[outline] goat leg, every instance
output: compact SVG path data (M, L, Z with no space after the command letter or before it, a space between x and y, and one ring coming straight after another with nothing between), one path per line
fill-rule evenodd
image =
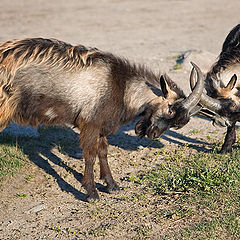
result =
M97 146L93 147L91 150L87 149L83 149L83 156L85 160L85 167L84 176L82 182L83 187L84 187L87 192L87 194L86 198L88 202L93 202L99 199L99 197L94 180L94 176L93 169L96 157L97 151Z
M235 143L236 139L236 133L235 126L236 122L234 122L231 126L227 127L227 134L226 134L224 143L220 151L220 153L228 153L232 152L232 145Z
M107 186L107 190L109 193L118 192L120 189L116 182L114 180L112 176L111 172L107 159L107 152L108 142L106 137L100 137L99 139L98 154L100 165L100 179L102 179L106 182Z

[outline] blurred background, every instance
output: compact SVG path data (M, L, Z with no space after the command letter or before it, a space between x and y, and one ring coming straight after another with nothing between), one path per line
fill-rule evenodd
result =
M223 40L232 27L239 23L239 16L240 2L236 0L154 0L149 1L139 0L90 0L86 1L80 0L53 0L49 1L43 0L1 0L0 17L0 42L12 39L28 37L54 37L75 44L81 44L89 46L93 46L135 59L145 59L146 63L150 59L157 61L170 55L174 52L179 52L191 49L202 49L217 54L219 53Z

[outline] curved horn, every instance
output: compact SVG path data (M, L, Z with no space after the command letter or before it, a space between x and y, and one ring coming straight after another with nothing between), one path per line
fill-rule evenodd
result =
M201 97L200 104L212 111L215 112L216 112L220 111L222 107L221 108L221 104L219 100L212 98L208 96L204 93L203 93Z
M219 100L212 98L207 95L203 92L202 93L201 98L199 102L201 105L205 107L214 112L216 112L220 110L221 108L221 104ZM197 71L198 66L197 69L193 64L194 68L192 68L190 76L190 82L191 90L193 91L195 87L195 79L194 81L195 68Z
M197 83L192 92L182 103L184 107L190 111L197 105L201 97L203 91L204 85L204 77L200 69L197 65L192 62L191 63L196 70L197 71L197 75L198 79Z

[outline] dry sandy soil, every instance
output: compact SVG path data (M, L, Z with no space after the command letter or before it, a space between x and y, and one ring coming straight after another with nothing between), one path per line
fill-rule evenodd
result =
M148 164L143 163L146 158L150 159L160 147L173 148L186 143L191 144L191 148L201 152L207 149L206 135L221 139L226 129L215 128L206 120L195 117L183 128L177 131L171 130L162 136L161 140L152 144L146 139L139 140L135 137L132 123L124 127L114 136L109 137L109 159L115 179L123 189L120 193L111 195L100 190L100 203L90 204L84 201L84 190L79 182L83 171L84 163L81 159L77 159L68 154L59 152L56 148L42 149L30 159L33 163L22 169L21 173L8 178L1 183L0 192L0 239L135 239L140 238L139 231L147 228L151 229L151 239L162 239L164 235L175 227L184 226L184 222L160 224L149 214L143 214L146 209L151 213L167 205L170 199L150 196L142 202L126 200L126 196L130 196L132 192L138 191L134 185L125 180L129 174L136 173L140 170L151 168L155 163L148 160ZM183 88L185 92L189 94L189 68L185 67L178 70L172 70L175 63L174 56L178 55L190 50L200 50L211 53L214 57L210 60L206 56L205 63L209 64L219 53L223 42L227 34L239 21L240 0L234 0L138 0L94 0L83 1L79 0L53 0L49 1L39 0L1 0L0 15L0 41L28 37L54 37L75 44L81 44L95 47L126 57L135 62L144 63L156 71L166 72ZM71 130L62 130L68 140L75 139L73 148L77 149L77 135ZM99 190L104 189L98 180L98 164L96 164L96 179ZM200 129L200 133L194 136L190 134L191 129ZM17 199L16 194L23 192L29 197ZM26 182L26 175L35 176L30 180ZM68 171L68 167L64 163L74 170ZM200 66L204 62L197 62ZM48 132L42 132L47 136Z

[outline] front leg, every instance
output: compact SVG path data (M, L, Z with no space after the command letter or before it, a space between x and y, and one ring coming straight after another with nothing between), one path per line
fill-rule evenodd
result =
M84 187L87 192L87 196L86 197L87 201L92 202L93 202L99 199L99 197L94 180L94 165L96 158L96 157L98 150L98 141L99 133L97 127L94 125L87 124L83 126L79 126L80 132L80 146L82 149L83 153L83 157L85 161L85 165L84 176L82 182L83 187Z
M98 154L100 165L100 179L102 179L106 182L107 186L107 191L110 193L117 192L120 190L117 184L114 180L112 176L111 172L107 159L107 149L108 145L107 138L105 137L100 137L99 140Z
M83 149L83 156L85 160L85 167L84 176L82 182L83 187L84 187L87 192L87 194L86 198L88 202L93 202L99 199L99 197L94 180L94 176L93 169L96 157L96 153L98 152L94 148L90 150L88 149Z
M235 128L236 122L235 123L227 128L227 134L226 134L224 143L220 151L220 153L228 153L232 152L232 145L235 143L236 139L236 132Z

